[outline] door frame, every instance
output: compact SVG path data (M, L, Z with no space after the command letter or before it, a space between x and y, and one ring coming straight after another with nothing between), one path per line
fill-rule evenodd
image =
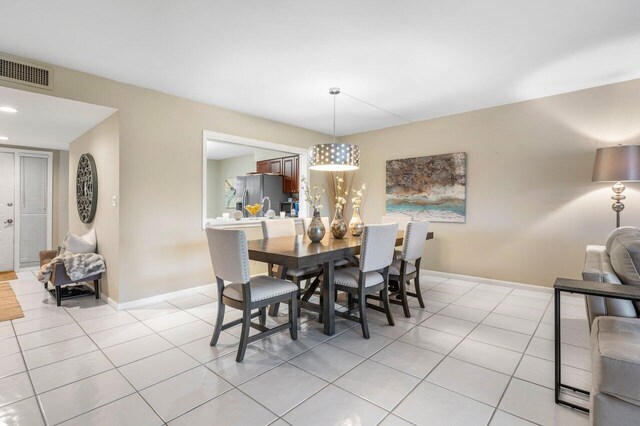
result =
M265 141L232 135L207 130L203 130L202 170L202 229L206 229L207 223L207 177L206 173L207 167L207 143L209 140L214 141L218 141L264 149L277 151L299 155L299 188L302 188L301 182L303 177L309 179L308 158L309 149ZM300 198L299 211L299 217L309 217L309 205Z
M0 146L0 152L9 153L14 154L14 236L14 250L13 269L18 270L22 269L20 263L20 241L19 237L20 233L20 177L21 175L20 162L21 157L38 157L47 159L47 219L47 249L51 249L52 245L53 217L53 157L53 152L49 151L40 151L24 149L7 148Z

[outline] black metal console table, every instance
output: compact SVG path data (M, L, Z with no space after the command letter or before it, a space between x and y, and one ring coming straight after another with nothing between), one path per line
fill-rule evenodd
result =
M561 292L567 292L577 294L614 298L635 301L640 300L640 286L622 285L561 278L557 278L554 285L555 301L555 371L555 402L589 414L589 409L573 403L566 401L560 399L560 392L562 388L587 395L591 395L589 391L561 383L561 303L560 298Z

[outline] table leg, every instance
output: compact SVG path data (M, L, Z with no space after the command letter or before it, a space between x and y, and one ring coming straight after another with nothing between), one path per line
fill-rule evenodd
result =
M323 318L324 334L331 336L335 334L335 302L334 279L334 264L333 259L323 264L323 276L324 276L322 288L323 304Z
M278 277L281 279L286 280L287 270L287 268L281 265L278 265L276 273L276 277ZM280 303L277 303L272 305L269 308L269 314L272 318L278 315L278 312Z
M555 347L555 402L560 403L561 374L561 314L560 291L556 289L554 292L554 313L555 317L554 319L555 335L554 339Z

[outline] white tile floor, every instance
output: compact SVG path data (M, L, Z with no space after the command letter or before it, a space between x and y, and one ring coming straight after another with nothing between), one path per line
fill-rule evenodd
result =
M312 315L304 314L298 341L292 342L286 332L252 344L242 364L235 363L238 329L224 331L216 348L208 346L217 307L211 290L120 313L92 297L67 301L59 309L31 273L22 273L11 283L25 311L25 318L0 324L0 425L206 425L319 425L350 424L357 425L462 424L467 425L588 424L588 416L553 404L553 317L552 294L425 275L422 279L426 310L412 302L412 319L403 318L400 307L394 307L395 327L386 326L385 315L369 310L371 340L362 339L358 325L340 320L336 326L337 334L329 339ZM588 337L583 298L563 297L563 381L584 388L590 388ZM286 322L285 313L269 322ZM238 312L231 311L228 318L237 318Z

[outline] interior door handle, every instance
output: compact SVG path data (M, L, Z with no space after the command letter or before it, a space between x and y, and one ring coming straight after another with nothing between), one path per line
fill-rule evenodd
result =
M3 223L12 224L13 222L13 220L12 219L9 219Z

